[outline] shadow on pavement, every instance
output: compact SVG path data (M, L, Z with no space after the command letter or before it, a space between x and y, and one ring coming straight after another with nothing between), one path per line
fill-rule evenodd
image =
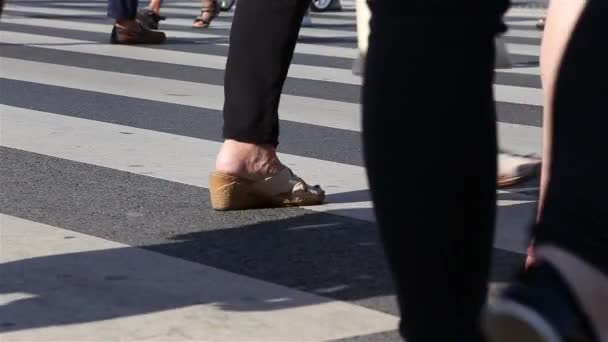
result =
M0 332L97 321L169 310L203 304L210 304L221 310L254 312L320 304L335 299L353 302L381 296L393 296L394 293L374 225L338 218L328 221L328 214L313 213L270 223L266 222L236 228L176 235L171 243L145 246L141 248L127 247L48 256L19 260L0 264L0 294L24 293L29 295L0 306ZM522 255L496 249L495 255L493 281L505 281L523 261ZM306 292L293 291L284 287L241 277L243 275Z

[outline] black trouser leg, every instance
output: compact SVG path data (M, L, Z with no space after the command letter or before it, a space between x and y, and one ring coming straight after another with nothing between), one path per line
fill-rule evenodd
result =
M281 92L293 54L302 19L310 0L239 0L232 26L228 59L225 77L224 138L250 143L278 145L279 128L278 109Z
M372 0L372 21L363 95L365 157L378 221L390 266L394 272L402 318L400 331L409 342L432 341L482 341L477 325L480 310L485 302L495 216L496 155L497 149L494 106L492 91L494 56L494 34L503 28L500 19L507 6L506 0L494 3L488 0L463 2Z

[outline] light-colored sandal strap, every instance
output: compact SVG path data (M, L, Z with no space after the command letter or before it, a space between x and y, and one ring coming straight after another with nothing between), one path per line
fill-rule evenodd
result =
M317 186L310 186L303 180L292 172L289 168L286 168L276 175L272 176L260 181L256 182L253 186L255 189L268 195L273 196L284 194L294 194L300 192L318 193L323 190Z

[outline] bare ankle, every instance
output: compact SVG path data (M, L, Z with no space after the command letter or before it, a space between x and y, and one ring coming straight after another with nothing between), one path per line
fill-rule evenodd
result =
M269 175L274 175L281 171L284 167L277 157L275 149L273 146L258 145L238 142L233 140L227 140L222 147L216 160L216 170L222 172L238 176L243 176L251 178L262 178Z
M152 0L154 1L150 1L148 8L153 12L157 14L159 14L161 5L161 2L157 0Z

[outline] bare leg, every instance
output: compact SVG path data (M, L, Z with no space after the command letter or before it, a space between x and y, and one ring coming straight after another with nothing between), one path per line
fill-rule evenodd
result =
M150 10L157 14L159 14L161 6L161 0L150 0L149 6L148 6Z

